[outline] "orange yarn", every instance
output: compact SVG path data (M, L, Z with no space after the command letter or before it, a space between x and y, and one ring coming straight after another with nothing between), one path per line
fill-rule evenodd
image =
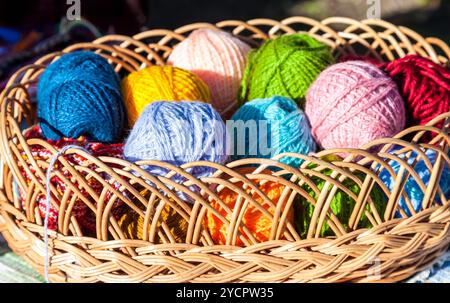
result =
M246 226L258 243L270 240L269 239L272 227L272 220L250 203L246 207L242 220L241 227L239 227L240 237L250 240L248 236L244 233L242 226ZM229 225L224 223L215 215L211 211L207 211L207 227L215 244L226 244L226 241ZM276 206L285 188L285 186L275 182L265 181L262 185L260 180L253 180L255 185L258 185L259 188L273 203ZM219 197L233 212L237 201L238 194L225 186L218 194ZM272 215L275 213L275 207L271 207L266 203L261 196L254 192L251 195L251 189L247 188L245 191L250 194L254 201L260 204ZM212 201L211 206L215 209L229 222L233 213L227 213L227 211L216 201ZM256 168L242 168L236 171L242 174L251 174ZM236 246L243 246L243 241L239 237L236 237ZM289 222L293 222L293 212L290 210L287 218ZM260 174L266 174L271 175L271 171L265 170ZM243 185L241 181L234 184L239 187ZM245 200L242 200L241 207L244 205Z
M122 89L128 116L129 126L132 127L141 113L147 105L155 101L201 101L211 103L211 94L209 89L205 83L196 75L186 70L170 66L151 66L142 70L129 74L122 82Z

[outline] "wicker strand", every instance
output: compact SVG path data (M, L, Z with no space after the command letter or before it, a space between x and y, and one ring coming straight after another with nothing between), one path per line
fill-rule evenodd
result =
M89 153L86 149L76 145L67 145L57 152L51 159L47 170L46 177L46 209L44 223L44 237L45 249L44 272L45 272L44 276L47 283L51 283L49 277L49 258L48 227L49 217L51 202L51 175L57 160L60 156L64 155L67 150L72 149L77 149L82 150Z

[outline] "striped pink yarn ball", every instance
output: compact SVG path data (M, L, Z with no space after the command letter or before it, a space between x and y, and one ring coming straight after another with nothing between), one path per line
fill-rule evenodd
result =
M250 50L250 46L228 33L223 31L211 29L199 29L194 31L184 40L176 46L168 59L168 64L188 70L196 74L209 86L212 96L212 106L224 117L229 117L237 108L237 95L241 79L242 79L248 54Z
M305 111L311 123L313 137L320 146L325 149L338 148L358 148L367 143L378 138L391 137L402 130L405 124L405 114L404 103L394 82L377 67L369 63L361 61L348 61L343 63L336 64L323 71L309 89L306 98Z

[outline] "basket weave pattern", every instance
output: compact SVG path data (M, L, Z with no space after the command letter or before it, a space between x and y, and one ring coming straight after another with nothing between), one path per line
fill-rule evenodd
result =
M275 160L259 159L244 159L225 165L201 162L189 163L180 168L157 161L144 161L134 164L119 159L107 157L96 158L78 149L69 150L61 157L52 175L60 177L67 189L63 196L52 186L52 205L59 210L57 230L50 232L50 277L52 281L87 282L293 282L394 281L403 280L426 266L447 249L450 239L450 205L438 185L443 165L450 166L448 153L450 112L436 118L426 126L412 127L391 138L377 140L357 149L325 150L313 156L287 154L305 160L299 169L294 169ZM439 39L422 37L408 28L398 27L380 20L357 21L345 18L329 18L321 22L301 17L293 17L280 22L266 19L247 21L225 21L215 24L197 23L174 30L153 30L130 37L115 35L105 36L93 42L73 45L58 53L52 53L15 73L0 96L0 148L3 165L0 198L0 230L12 249L42 273L44 261L43 222L38 212L37 196L46 192L45 175L50 162L34 159L30 151L30 146L41 146L56 154L57 150L45 141L35 139L25 140L20 128L23 121L32 126L37 122L32 98L35 85L44 68L62 54L82 49L94 51L107 58L116 71L123 75L153 64L164 64L173 47L195 29L204 27L223 28L254 46L271 37L303 31L330 45L336 55L349 54L370 55L388 62L414 52L443 65L449 65L450 48ZM144 218L143 240L128 239L110 211L118 200ZM243 209L252 204L272 220L270 241L258 244L242 222ZM288 209L300 195L316 206L306 239L301 238L288 218ZM425 193L421 211L408 218L398 206L400 196L409 201L400 179L410 175ZM425 185L406 161L386 152L393 144L402 146L401 153L417 152L426 162L431 175L429 184ZM330 209L330 202L338 189L353 197L356 204L345 229ZM96 236L86 236L71 213L76 200L82 200L96 215ZM173 208L189 225L184 243L177 243L166 223L161 220L161 212L168 205ZM215 245L204 224L207 210L221 217L227 226L227 245ZM225 188L237 193L242 207L229 210L230 221L209 206L211 201L220 201L218 193ZM391 158L402 164L398 177L391 168L390 174L398 181L391 192L378 177L376 168L390 169L387 163ZM277 182L286 186L276 207L259 189L255 182ZM389 198L385 213L378 213L369 194L374 186L378 186ZM213 176L197 180L183 170L197 165L214 167L218 170ZM153 177L138 166L148 164L169 168L170 173L164 177ZM256 193L273 206L274 212L270 213L254 201L250 193ZM323 222L328 222L336 237L319 238ZM358 221L364 213L374 226L371 230L358 228ZM86 158L84 165L72 165L66 158L70 153ZM344 152L350 154L346 159L329 162L322 160L324 156L335 155ZM423 149L434 149L438 155L433 166L426 157ZM342 184L346 180L352 180L361 188L357 195ZM256 164L253 174L240 174L235 170L249 164ZM90 178L101 182L103 189L99 195L89 185ZM176 184L169 177L176 173L185 176L187 180L184 184ZM325 180L325 185L320 191L312 181L313 177ZM314 199L301 187L306 184L314 190L318 198ZM33 177L27 183L20 170L26 170ZM20 202L18 188L27 195L25 203ZM180 199L176 192L183 192L193 203ZM263 169L269 166L280 168L271 174ZM430 142L419 144L421 137L433 137ZM235 245L238 239L244 243L243 248ZM380 151L376 154L369 153L375 146ZM444 121L444 129L433 127ZM404 218L393 218L398 210ZM323 172L328 169L334 170L330 176ZM201 190L192 192L192 184ZM242 181L244 187L235 186ZM143 189L150 194L141 195Z

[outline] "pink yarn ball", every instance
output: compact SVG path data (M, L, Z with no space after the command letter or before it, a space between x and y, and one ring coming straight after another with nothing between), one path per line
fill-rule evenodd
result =
M313 137L320 146L325 149L338 148L358 148L367 143L378 138L391 137L402 130L405 124L405 114L404 103L394 82L377 67L369 63L361 61L348 61L343 63L336 64L323 71L309 89L307 93L305 111L311 123Z
M229 117L237 107L237 95L240 84L245 68L247 56L251 49L250 46L228 33L223 31L211 29L199 29L192 32L189 36L175 47L168 59L168 64L188 70L196 74L209 86L213 99L212 104L217 111L224 117Z

